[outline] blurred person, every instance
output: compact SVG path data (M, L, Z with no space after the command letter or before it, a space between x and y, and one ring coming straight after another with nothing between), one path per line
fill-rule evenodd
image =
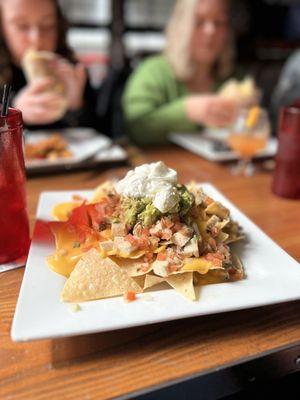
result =
M140 145L160 144L167 142L167 135L171 132L187 132L196 131L205 126L224 127L232 123L236 113L238 103L236 98L227 98L216 93L227 79L233 77L233 59L234 55L232 34L230 24L231 3L227 0L178 0L166 29L166 46L163 54L151 57L142 63L133 74L127 84L123 99L124 116L128 132L131 138Z
M276 130L280 109L282 107L290 105L296 102L300 105L300 50L296 50L289 58L283 67L280 77L273 94L271 104L272 121L274 125L274 129Z
M93 92L87 80L87 75L83 65L77 62L73 53L66 43L66 35L68 26L56 0L39 0L37 4L36 0L0 0L0 84L8 83L12 84L12 105L22 111L25 126L31 128L52 128L74 126L96 126L96 120L92 108L95 101ZM22 61L28 49L36 51L45 51L57 54L51 66L64 85L64 94L51 90L54 82L50 77L38 78L31 82L26 81L22 67ZM63 117L59 111L63 101L66 105Z

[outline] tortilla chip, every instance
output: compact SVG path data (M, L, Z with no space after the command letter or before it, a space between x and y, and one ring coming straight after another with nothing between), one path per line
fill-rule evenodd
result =
M92 249L85 254L77 264L64 286L61 296L62 301L67 302L79 302L104 298L122 295L128 291L132 291L139 293L142 291L139 285L123 270L109 258L104 259L100 257L98 253L95 249Z
M245 239L245 236L243 235L239 235L237 236L229 236L229 238L223 243L227 244L231 244Z
M200 273L201 274L206 274L209 270L213 268L213 264L212 262L207 260L203 257L198 257L200 258L191 258L188 260L187 260L182 269L182 271L196 271Z
M55 220L59 221L63 221L63 222L68 220L72 211L76 208L80 206L82 204L82 200L81 202L76 201L78 202L70 202L60 203L54 206L51 212L52 217L53 216Z
M167 279L160 277L159 277L155 275L147 274L145 278L144 286L144 290L154 286L163 282Z
M110 193L114 191L114 182L112 181L105 181L105 182L96 187L96 188L94 191L93 197L90 203L95 203L99 202L102 198L106 196Z
M235 274L233 275L231 275L231 281L236 281L245 278L244 270L243 265L240 259L236 254L232 253L232 259L233 267L235 270Z
M113 254L111 255L116 255L121 258L128 259L137 259L145 255L146 251L144 250L137 250L130 253L119 252L117 251Z
M227 239L228 241L229 236L228 234L221 231L220 231L217 237L217 242L220 243L226 243Z
M210 215L215 215L222 219L227 219L229 216L229 210L220 203L221 202L213 201L210 205L209 204L205 210L206 213Z
M142 276L130 277L141 287L139 288L143 289L145 281L145 275L143 275Z
M229 273L222 269L216 269L214 270L210 270L207 274L203 275L196 272L196 284L199 285L203 285L216 284L220 283L229 282Z
M195 290L193 284L193 273L191 272L187 272L186 274L182 274L170 276L165 281L184 297L190 300L194 300L196 299Z
M110 257L115 263L131 277L135 277L144 275L152 270L152 265L148 264L150 265L146 268L143 268L144 263L145 264L143 260L139 259L128 259L116 257Z

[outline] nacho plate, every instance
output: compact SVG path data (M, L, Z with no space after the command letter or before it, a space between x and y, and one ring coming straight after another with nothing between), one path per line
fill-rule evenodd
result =
M248 308L299 299L300 275L300 265L288 255L210 184L202 185L206 193L229 208L233 219L240 223L247 235L248 243L236 244L235 251L242 259L247 275L246 279L232 283L214 284L214 275L206 277L208 285L200 287L197 300L192 302L185 299L173 290L163 286L158 290L150 287L145 293L151 293L152 301L147 301L138 293L138 300L128 304L124 303L122 296L81 303L79 312L71 312L70 305L60 302L60 295L65 283L65 278L54 273L46 266L46 257L54 251L53 236L46 232L41 223L37 222L12 327L12 339L17 341L68 336L125 328L171 320ZM46 192L42 194L37 214L37 220L51 220L51 210L55 204L69 201L74 192ZM90 197L93 192L75 192L84 197ZM285 268L283 275L282 264Z

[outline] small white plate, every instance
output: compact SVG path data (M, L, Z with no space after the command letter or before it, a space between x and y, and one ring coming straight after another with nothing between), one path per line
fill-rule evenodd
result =
M226 143L226 136L228 135L228 131L224 130L214 130L211 132L206 131L202 133L175 133L170 135L169 139L176 144L210 161L219 162L230 161L239 159L241 157L236 152L229 150L216 150L216 141L220 143ZM277 151L277 139L273 138L270 138L265 149L259 152L254 158L273 157Z
M171 320L244 309L300 299L300 265L287 254L216 189L211 184L202 184L204 190L211 196L220 201L230 209L233 218L241 224L247 236L247 243L240 243L235 249L241 258L245 267L246 279L236 282L209 285L201 287L199 300L192 302L185 299L171 289L151 291L152 301L145 301L140 294L137 301L127 304L119 297L81 303L81 310L75 313L70 311L70 305L60 302L60 294L66 278L51 271L46 264L46 256L54 251L54 241L49 239L36 226L13 322L11 336L14 341L21 341L77 335L125 328ZM49 220L52 207L59 202L68 201L74 193L84 196L90 196L92 192L45 192L41 196L37 214L38 220Z
M106 150L112 143L109 138L89 128L71 128L67 129L62 129L47 131L26 132L25 135L26 143L36 143L54 133L59 133L68 142L68 150L70 150L73 155L69 158L59 158L55 160L42 159L40 160L25 160L26 170L29 172L42 171L42 170L46 171L50 169L69 169L76 166L86 160L91 158L99 152ZM108 153L106 153L107 158Z

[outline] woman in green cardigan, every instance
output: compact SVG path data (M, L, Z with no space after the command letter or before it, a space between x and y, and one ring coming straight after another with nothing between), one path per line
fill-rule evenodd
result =
M130 78L126 86L123 99L123 108L127 131L131 139L141 145L162 144L167 142L167 137L170 132L181 131L189 132L199 130L199 126L210 126L221 127L230 124L233 120L237 105L236 100L222 97L216 93L221 84L232 75L233 48L229 23L230 7L229 0L178 0L166 30L166 48L162 55L151 57L139 65Z

